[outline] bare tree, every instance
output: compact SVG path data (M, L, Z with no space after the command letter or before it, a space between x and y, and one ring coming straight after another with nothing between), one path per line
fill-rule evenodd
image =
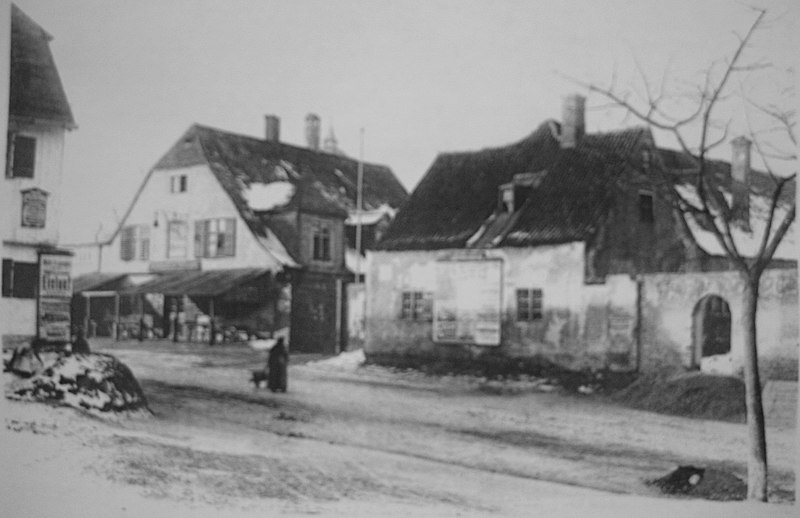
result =
M770 66L765 63L744 64L743 56L756 30L763 27L766 12L760 9L747 32L738 38L736 49L727 60L713 63L706 71L701 85L694 85L693 96L676 99L682 103L690 102L690 109L677 115L675 96L665 94L666 73L659 86L655 87L649 82L641 67L637 65L644 93L617 90L614 78L607 87L589 83L580 83L641 121L674 137L684 154L693 163L693 194L689 196L686 189L680 189L672 177L667 184L684 223L691 218L710 231L744 282L744 312L741 324L744 346L744 372L749 443L747 484L749 499L767 501L767 456L764 415L758 362L756 325L760 280L795 218L795 200L787 201L784 191L795 176L778 176L770 165L774 159L796 159L796 154L778 152L768 145L762 131L755 131L750 124L750 135L756 151L762 158L773 184L766 224L756 253L744 251L736 241L734 228L737 223L736 207L720 191L720 184L709 161L709 152L727 140L729 123L717 120L715 111L722 102L737 92L734 77L761 73ZM764 131L782 131L788 136L789 142L796 150L794 112L746 99L752 108L772 123Z

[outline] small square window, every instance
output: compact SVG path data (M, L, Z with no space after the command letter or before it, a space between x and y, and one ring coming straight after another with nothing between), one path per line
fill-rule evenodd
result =
M427 322L432 320L432 292L412 291L402 292L401 299L401 319Z
M543 319L543 291L540 289L517 289L517 321L534 321Z

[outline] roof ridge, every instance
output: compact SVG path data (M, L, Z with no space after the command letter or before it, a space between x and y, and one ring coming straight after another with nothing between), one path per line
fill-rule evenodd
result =
M345 154L341 154L329 152L322 149L315 150L302 146L282 141L273 142L250 135L238 132L231 131L208 125L195 122L191 127L204 131L208 131L233 137L246 139L254 143L282 146L303 152L322 154L339 159L349 161L357 164L359 160ZM388 165L380 163L364 161L364 165L379 168L390 169Z

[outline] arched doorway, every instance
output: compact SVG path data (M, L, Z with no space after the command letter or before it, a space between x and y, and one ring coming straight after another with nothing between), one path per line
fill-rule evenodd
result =
M731 316L729 304L722 298L716 295L708 295L700 300L695 307L693 313L693 349L694 353L693 366L699 368L702 358L729 353L731 349Z

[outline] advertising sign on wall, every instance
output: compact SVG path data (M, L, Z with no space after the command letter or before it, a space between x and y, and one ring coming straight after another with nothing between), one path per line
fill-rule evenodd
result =
M491 346L499 346L501 339L502 267L502 261L498 259L480 259L476 260L450 260L438 262L436 266L436 289L434 294L433 337L434 342L445 343L460 343Z
M59 342L67 342L70 338L70 304L72 293L71 264L73 259L69 255L40 254L40 260L39 309L38 313L39 325L39 338L46 341Z
M44 228L46 221L47 192L37 188L33 188L22 191L22 201L21 226L35 228Z

